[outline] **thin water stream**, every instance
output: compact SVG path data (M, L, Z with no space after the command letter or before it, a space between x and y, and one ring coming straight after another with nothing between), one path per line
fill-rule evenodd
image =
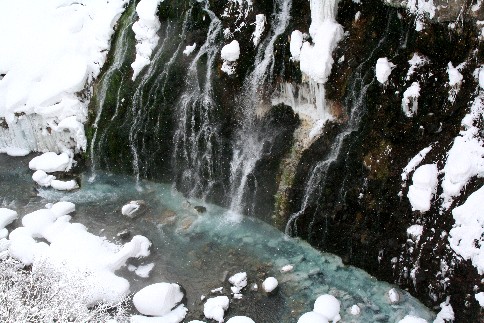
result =
M83 223L93 233L123 243L116 233L127 229L132 235L143 234L153 243L150 257L140 260L131 260L128 264L135 267L151 263L156 264L148 279L140 277L126 267L117 272L131 281L131 290L135 292L148 284L164 281L180 283L186 291L188 312L186 323L191 319L203 319L203 305L202 296L216 296L209 292L217 287L224 287L223 294L230 296L230 287L226 277L241 271L247 271L249 284L242 292L243 298L239 300L231 298L231 305L225 316L246 315L258 322L295 322L302 313L311 310L316 296L328 292L340 299L342 322L397 322L409 313L429 320L433 317L432 313L406 292L401 291L401 303L391 305L386 294L393 286L378 281L361 270L343 265L340 258L333 255L319 252L303 241L291 238L267 224L253 218L244 217L240 223L234 223L226 220L226 209L194 199L186 199L169 185L140 180L137 185L136 178L97 172L94 180L90 183L87 175L81 174L81 189L68 193L36 188L27 165L29 158L16 158L0 155L0 200L2 206L16 209L21 216L42 207L47 203L62 200L74 202L77 207L72 221ZM144 200L147 209L138 218L130 219L121 214L120 207L132 200ZM266 295L260 288L262 280L268 276L276 276L280 285L275 295ZM349 308L356 304L361 308L361 314L357 316L349 314ZM294 271L283 273L279 270L286 264L294 265ZM205 207L207 212L199 213L194 209L198 205ZM250 286L256 282L260 290L251 290Z

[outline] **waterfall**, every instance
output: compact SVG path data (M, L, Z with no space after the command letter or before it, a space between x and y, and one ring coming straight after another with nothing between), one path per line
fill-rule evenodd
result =
M265 86L272 81L274 70L274 45L278 37L284 33L288 26L290 18L290 12L292 4L292 0L275 0L273 15L274 19L270 33L259 47L255 59L253 71L246 78L244 82L244 91L239 99L239 108L241 109L242 119L241 129L238 132L236 142L234 146L230 168L231 197L230 208L233 213L234 220L237 220L244 211L243 199L249 177L253 172L257 162L260 158L263 150L264 141L270 140L270 138L258 135L256 123L258 117L266 112L271 105L267 102Z
M311 168L308 179L305 184L304 192L301 204L298 211L290 215L285 230L286 235L291 236L297 235L297 221L300 216L305 213L310 206L316 206L316 210L312 213L313 219L308 227L311 232L315 217L320 211L320 199L324 197L324 191L328 174L331 167L340 157L345 140L359 128L361 119L365 112L365 98L368 89L374 81L373 69L369 68L369 64L374 63L374 58L378 50L384 43L390 27L390 19L389 19L384 37L379 41L377 45L366 59L356 68L351 81L348 87L348 95L345 100L345 106L350 109L349 120L342 130L336 137L325 158L317 163ZM343 175L342 183L346 180Z
M103 109L105 105L106 97L113 78L115 74L121 74L121 85L127 77L121 70L124 63L129 46L129 40L131 28L136 11L135 10L135 1L133 1L126 11L127 16L120 19L119 36L115 37L115 41L111 47L115 49L112 54L113 61L108 68L103 74L98 83L98 87L96 88L94 101L96 101L97 110L95 119L92 126L94 131L90 145L90 157L92 174L91 181L95 179L95 171L97 167L97 158L95 153L96 143L98 140L98 133L100 130L98 126L100 120L103 113ZM121 103L120 94L121 86L117 89L115 113L111 119L116 117L120 101Z
M221 22L213 12L208 9L208 1L204 10L211 20L208 30L206 40L190 64L185 80L185 84L183 93L175 108L178 121L173 140L174 150L173 158L177 185L181 186L182 190L190 195L204 198L211 193L213 185L220 174L220 170L223 145L216 117L218 107L213 97L212 75L215 61L219 51L218 41L221 35ZM204 59L206 59L204 72L200 70Z

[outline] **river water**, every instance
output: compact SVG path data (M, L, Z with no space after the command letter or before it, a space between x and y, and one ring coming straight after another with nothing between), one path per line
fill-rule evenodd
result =
M72 221L83 223L94 234L104 236L111 241L124 242L116 234L127 229L132 235L141 234L149 238L152 244L150 257L140 259L131 259L127 265L137 266L151 263L155 265L148 278L139 277L125 267L117 272L131 282L131 291L135 292L149 284L157 282L177 282L185 289L187 306L189 310L186 322L192 319L203 319L203 296L207 297L221 295L210 293L212 289L223 287L223 294L230 297L230 285L226 279L237 272L247 271L249 285L242 291L243 299L232 299L226 318L238 315L246 315L258 322L295 322L302 313L312 310L313 304L318 295L328 293L337 297L341 303L342 322L397 322L409 313L430 320L435 315L407 293L400 290L401 300L398 304L390 304L387 293L394 286L378 281L360 269L343 265L339 257L319 252L301 240L290 238L271 226L254 218L242 217L240 222L233 222L228 219L239 218L230 215L226 209L194 199L187 200L170 185L144 181L137 182L132 177L110 174L99 171L94 174L80 174L81 188L73 192L62 192L37 187L31 178L32 171L28 169L28 161L33 157L15 158L0 154L0 206L16 209L20 216L43 207L48 202L71 201L77 205ZM143 200L147 206L139 217L131 219L121 214L121 207L132 200ZM266 295L261 288L263 278L274 275L279 282L279 287L273 295ZM356 304L362 309L359 316L350 315L349 308ZM288 263L294 266L294 271L283 273L279 270ZM194 206L203 206L207 211L200 214ZM258 291L250 289L253 284L258 284Z

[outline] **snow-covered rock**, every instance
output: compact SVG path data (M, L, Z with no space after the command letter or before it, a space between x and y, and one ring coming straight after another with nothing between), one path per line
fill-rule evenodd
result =
M194 45L187 45L184 51L183 50L183 54L187 56L191 55L196 48L196 43L192 44Z
M407 228L407 235L409 235L414 241L418 241L423 232L423 226L418 224L415 224Z
M234 294L238 294L241 290L247 286L247 276L246 272L239 272L241 273L237 273L229 278L229 282L233 285L231 289Z
M155 265L154 263L150 263L145 265L140 266L135 269L135 274L143 278L148 278L151 271L154 267Z
M440 323L453 322L455 318L454 312L452 307L449 303L444 302L440 304L441 310L437 313L437 317L434 319L433 323Z
M58 172L58 171L62 172L70 169L71 164L71 160L68 154L66 153L57 154L53 152L47 152L39 156L33 158L29 163L29 168L33 170L41 170L47 173L54 172Z
M225 310L227 310L229 306L229 298L226 296L216 296L218 297L209 298L204 305L204 316L208 319L212 319L218 322L223 322L224 318Z
M131 323L178 323L182 322L186 315L188 310L182 303L174 309L165 315L161 316L147 317L148 316L136 315L132 316L130 320Z
M290 264L283 266L280 271L283 273L291 272L294 268L295 267L291 264Z
M400 300L400 295L398 291L394 288L393 288L388 291L388 297L390 301L390 303L395 304L393 303L398 303Z
M16 211L6 208L0 208L0 229L2 229L6 227L7 225L11 223L18 218L18 215Z
M407 195L412 206L412 210L417 210L423 212L429 211L433 197L436 192L438 181L438 170L436 164L427 164L421 166L416 169L412 177L413 184L409 188L408 194Z
M391 62L385 57L378 59L376 64L375 71L376 77L378 81L382 84L386 83L395 65Z
M264 33L265 28L266 18L264 14L257 14L256 17L255 25L255 29L252 35L252 40L255 47L257 47L260 41L263 31Z
M136 308L141 314L155 316L163 316L167 314L182 301L184 295L179 285L172 283L155 283L142 289L133 296L133 303Z
M350 314L354 316L356 316L360 315L361 311L361 310L359 306L355 304L356 305L352 305L350 309Z
M310 312L305 313L298 319L297 323L329 323L328 319L323 315L319 313L312 311Z
M48 187L51 185L52 179L53 181L56 177L52 175L48 175L45 171L41 170L36 170L32 176L32 178L37 184L41 186Z
M476 299L481 307L484 308L484 292L480 292L475 295L475 299Z
M223 64L221 70L227 74L230 75L234 73L235 71L235 66L236 62L239 58L240 54L240 48L239 43L237 40L233 40L232 42L224 46L221 51L221 57L223 60Z
M143 209L145 206L145 202L141 200L134 200L136 201L131 201L127 204L122 207L121 212L124 215L130 218L133 218L140 214Z
M276 278L272 277L268 277L263 281L262 286L263 290L267 293L270 293L276 289L278 285L278 282Z
M397 323L429 323L426 320L412 315L407 315L401 320Z
M340 313L340 302L333 295L325 294L318 297L315 302L313 311L322 315L330 321L338 321L340 318L339 311Z
M301 50L303 43L303 34L298 30L294 30L291 34L290 48L291 56L294 61L299 61L300 57Z
M411 117L415 114L417 113L418 107L418 99L420 95L420 85L418 82L414 82L404 91L403 95L402 104L402 109L404 113L407 117Z
M74 190L75 189L79 188L79 186L75 180L71 180L65 181L53 179L50 183L51 187L57 190L66 191Z
M255 323L252 319L246 316L236 316L231 318L226 322L229 323Z

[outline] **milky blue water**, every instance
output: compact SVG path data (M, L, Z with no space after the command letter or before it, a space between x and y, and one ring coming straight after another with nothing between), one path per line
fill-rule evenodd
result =
M66 193L36 187L30 177L32 173L27 166L28 158L11 158L0 154L0 202L4 206L14 208L22 215L42 207L47 203L62 200L75 202L77 207L72 221L84 223L91 232L119 242L123 242L116 234L127 229L132 235L141 234L146 236L153 242L151 255L147 258L130 260L129 264L136 266L151 263L156 263L149 278L143 278L124 268L118 273L131 281L131 290L135 292L145 286L155 282L178 282L186 291L189 314L186 319L203 319L203 305L202 296L216 296L209 291L224 286L223 294L230 297L230 285L226 279L237 272L246 271L248 276L249 286L242 291L243 299L232 299L226 318L236 315L246 315L258 322L296 322L301 314L312 309L313 304L318 295L328 293L337 297L341 303L341 322L397 322L408 314L416 315L431 321L434 314L405 292L400 291L402 301L397 304L390 304L387 293L394 286L378 281L363 271L353 267L344 266L339 257L317 251L303 241L286 237L283 233L257 219L245 217L238 223L230 222L226 209L197 200L187 200L169 185L143 181L137 184L129 177L97 172L94 181L90 182L91 174L81 175L81 190ZM131 219L121 214L121 207L132 200L144 200L147 209L137 218ZM269 276L277 277L280 288L272 295L266 295L260 288L263 279ZM361 314L355 317L349 313L349 308L355 303L361 308ZM286 264L294 265L293 272L283 273L279 270ZM199 204L208 210L204 213L199 213L193 208ZM259 291L248 288L255 283L259 285Z

